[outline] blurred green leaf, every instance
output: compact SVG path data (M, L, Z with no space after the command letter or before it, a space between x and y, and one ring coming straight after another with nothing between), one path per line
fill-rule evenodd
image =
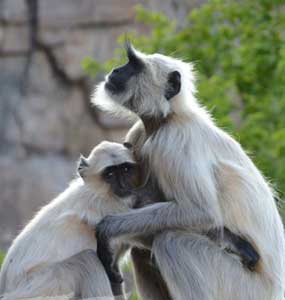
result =
M4 259L5 255L3 252L0 252L0 267Z
M138 293L134 291L131 296L131 300L139 300L140 299L138 294L136 294Z
M87 58L84 58L81 64L83 69L84 69L87 74L92 76L92 75L96 74L102 70L102 65L95 60L89 57L85 57Z

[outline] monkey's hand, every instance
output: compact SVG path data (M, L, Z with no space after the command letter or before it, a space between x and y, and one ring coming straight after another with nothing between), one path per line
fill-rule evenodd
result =
M121 275L118 267L117 264L114 264L114 254L111 245L111 239L108 235L108 231L107 230L110 219L113 216L106 216L96 227L97 250L97 254L103 265L105 269L111 283L114 284L120 284L124 281Z

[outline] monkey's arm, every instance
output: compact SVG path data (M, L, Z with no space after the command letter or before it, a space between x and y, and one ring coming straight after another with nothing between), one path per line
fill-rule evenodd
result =
M126 235L127 235L127 239L135 236L148 235L167 229L184 229L186 228L190 230L208 230L214 226L214 218L206 211L208 210L202 208L197 205L187 205L187 206L171 201L167 202L160 202L138 209L126 213L106 216L96 227L97 239L103 240L120 237Z
M156 181L153 182L154 173L148 172L150 177L147 183L147 187L142 192L146 198L153 196L153 204L126 213L107 216L97 225L97 232L100 239L107 239L125 236L131 237L152 234L165 229L184 229L196 231L206 231L214 226L215 227L222 225L221 213L219 209L219 202L217 193L216 180L215 165L206 163L202 157L199 161L187 162L187 166L178 170L172 170L172 165L165 160L165 166L166 178L161 174L162 182L168 182L168 193L165 192L166 187L161 187L163 193L158 196L155 192L158 185ZM195 169L195 175L189 174L188 169ZM172 187L173 192L169 192ZM159 201L154 197L159 197ZM151 172L152 169L148 166Z
M192 193L198 181L204 187L207 183L209 186L209 180L203 180L207 174L204 169L202 177L200 173L196 180L189 180L184 176L182 177L179 173L179 178L184 181L182 186L187 186L187 190L184 190L177 196L180 197L179 202L173 201L155 203L142 208L136 209L126 213L107 216L96 226L97 238L97 249L98 255L102 262L109 276L111 282L115 282L120 281L120 277L118 273L113 271L112 265L113 261L111 245L111 241L118 238L131 243L136 237L147 236L155 234L166 229L186 229L192 231L208 231L211 227L217 227L213 205L217 200L216 192L214 183L210 181L211 186L200 189L196 192ZM212 174L207 177L211 177ZM193 189L190 187L193 185Z
M191 230L205 230L205 231L214 226L214 220L208 212L197 205L192 205L192 207L185 207L174 202L166 202L162 203L157 203L143 208L137 209L127 213L107 216L96 226L97 246L97 254L105 268L111 282L115 283L121 280L117 272L113 270L112 266L113 262L113 256L110 241L115 238L122 238L130 242L137 236L150 235L165 229L171 229L175 228L180 229L188 228Z
M126 138L125 137L125 142L130 143L132 146L133 144L135 156L137 156L144 143L146 139L145 127L144 126L141 120L139 120L134 124L128 132ZM136 157L136 159L140 159L140 157Z

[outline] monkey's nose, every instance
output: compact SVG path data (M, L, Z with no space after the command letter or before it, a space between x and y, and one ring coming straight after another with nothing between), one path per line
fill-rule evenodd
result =
M83 169L78 169L78 173L80 176L80 177L84 178L86 174L85 175L85 170Z

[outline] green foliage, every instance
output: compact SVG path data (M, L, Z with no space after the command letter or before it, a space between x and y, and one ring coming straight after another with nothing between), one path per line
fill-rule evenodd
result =
M139 296L136 291L133 291L131 295L131 300L140 300Z
M4 259L4 255L5 257L4 253L0 252L0 268L1 266L1 265Z
M84 58L81 64L83 69L84 69L86 73L92 76L92 75L96 74L101 71L102 71L102 65L96 61L89 57L85 57L87 58Z
M198 97L202 103L210 109L220 126L233 134L249 152L257 165L279 190L284 196L285 178L285 2L280 0L246 0L242 1L228 0L214 0L192 11L183 25L178 25L161 14L144 10L141 6L137 7L137 20L151 27L149 35L138 36L134 33L129 33L129 39L140 49L148 53L158 52L178 57L195 63L198 80ZM112 64L116 64L123 59L119 51L116 58L102 66L100 70L108 70ZM120 37L119 43L123 41L124 37Z
M124 261L121 267L123 272L126 273L131 273L133 267L132 265L132 261L128 259L129 260Z

